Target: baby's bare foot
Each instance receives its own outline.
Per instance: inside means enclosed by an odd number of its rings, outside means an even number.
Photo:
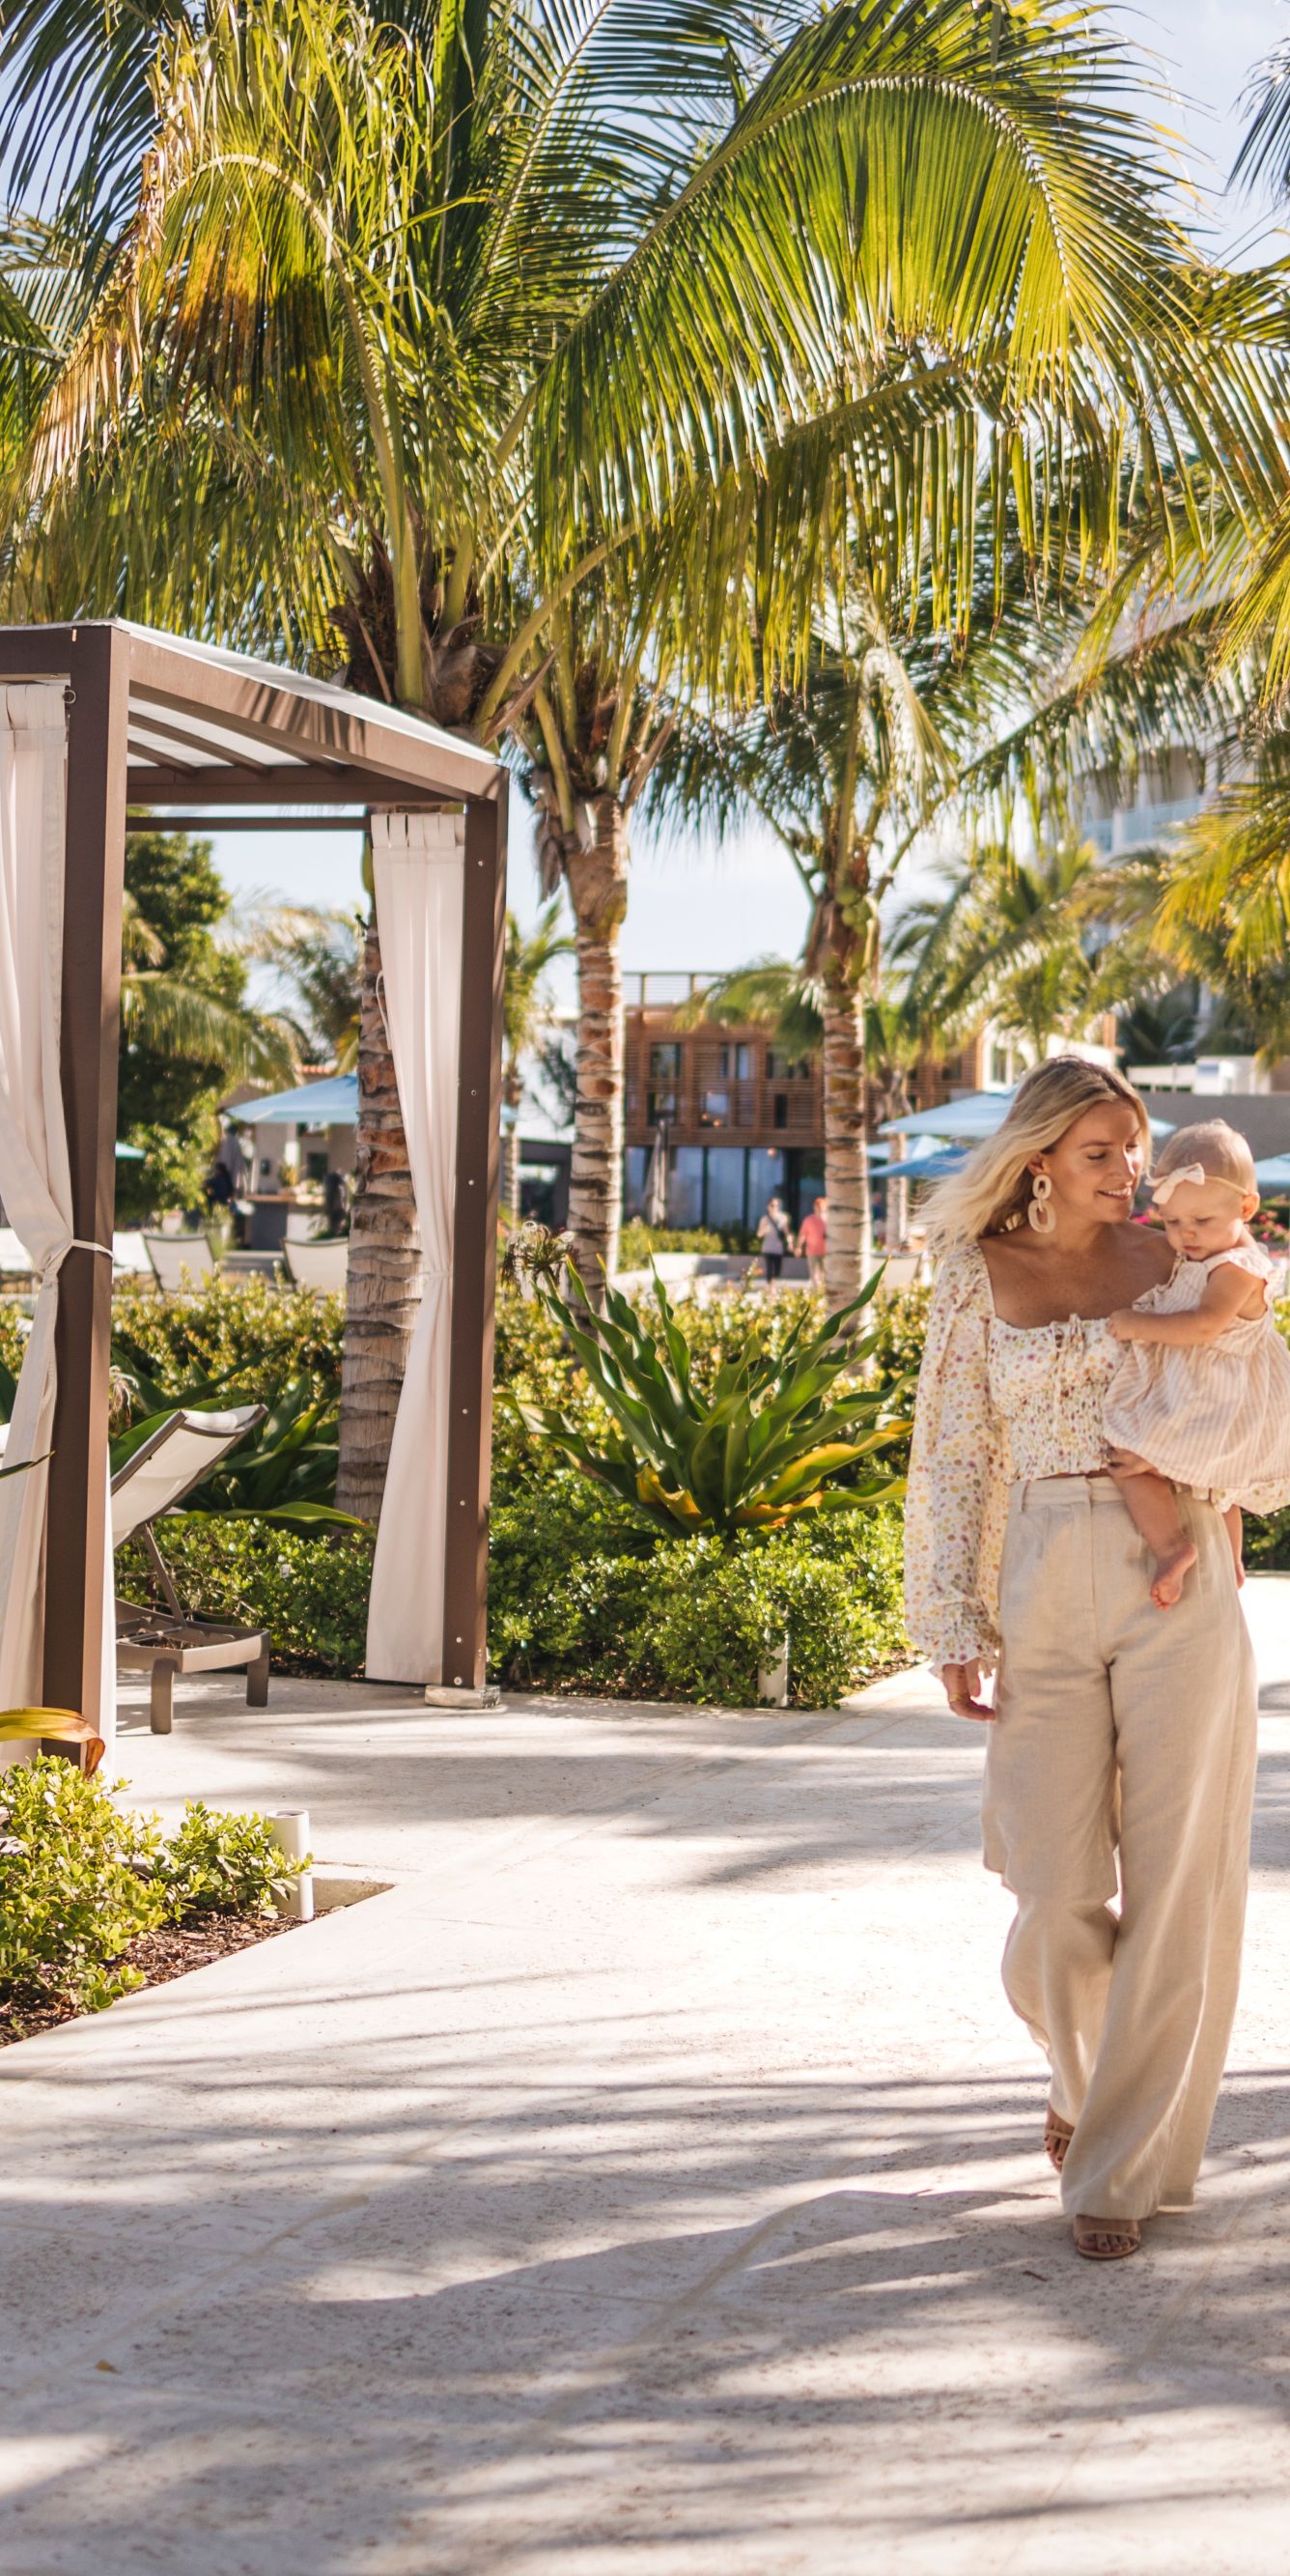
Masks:
[[[1178,1550],[1158,1560],[1151,1588],[1151,1597],[1157,1606],[1164,1608],[1175,1606],[1181,1597],[1186,1577],[1197,1561],[1198,1553],[1196,1546],[1189,1541],[1185,1541]]]

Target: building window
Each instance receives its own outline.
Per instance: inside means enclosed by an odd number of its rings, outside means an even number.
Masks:
[[[649,1052],[649,1071],[654,1080],[673,1081],[679,1078],[681,1070],[681,1046],[678,1041],[651,1045]]]
[[[672,1159],[668,1199],[668,1222],[681,1229],[697,1227],[702,1223],[704,1153],[702,1148],[683,1147],[677,1149]]]
[[[672,1092],[651,1092],[647,1095],[647,1125],[656,1126],[665,1120],[676,1121],[676,1094]]]
[[[730,1102],[728,1092],[711,1090],[703,1093],[700,1124],[717,1126],[729,1123]]]
[[[739,1228],[744,1221],[745,1177],[747,1154],[745,1148],[715,1147],[707,1151],[707,1175],[706,1222],[713,1227]]]
[[[720,1074],[726,1080],[746,1081],[752,1078],[752,1048],[747,1042],[723,1046],[720,1051]]]
[[[772,1124],[776,1130],[785,1128],[788,1123],[788,1099],[785,1093],[776,1093],[773,1098],[773,1115]]]
[[[792,1059],[782,1050],[772,1048],[767,1050],[766,1071],[768,1080],[793,1080],[810,1079],[811,1064],[805,1059]]]

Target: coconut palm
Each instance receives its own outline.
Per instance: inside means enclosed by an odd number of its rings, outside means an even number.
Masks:
[[[123,895],[121,1004],[124,1031],[134,1042],[161,1055],[202,1059],[219,1068],[226,1080],[258,1079],[283,1082],[292,1079],[295,1068],[290,1031],[281,1019],[220,998],[185,974],[167,969],[165,944],[128,888]]]
[[[881,1042],[880,907],[915,848],[949,829],[1012,840],[1018,800],[1029,803],[1032,833],[1042,845],[1096,783],[1110,792],[1166,747],[1235,737],[1248,713],[1248,676],[1214,661],[1216,611],[1203,607],[1140,640],[1129,633],[1088,677],[1082,669],[1089,592],[1078,582],[1050,592],[1042,619],[1035,614],[1025,550],[1015,542],[1006,553],[1002,602],[991,617],[981,598],[957,648],[939,630],[928,585],[898,619],[881,614],[867,566],[854,567],[850,591],[838,593],[829,634],[818,630],[806,684],[800,695],[771,687],[761,708],[731,721],[686,726],[662,758],[659,790],[721,832],[753,812],[771,827],[798,873],[811,908],[801,973],[819,1007],[823,1030],[826,1189],[830,1205],[827,1293],[841,1304],[870,1263],[867,1150],[872,1052]],[[924,976],[924,1045],[954,1021],[944,990]],[[953,899],[959,908],[970,890],[970,875]],[[903,1033],[917,1055],[918,1030]]]
[[[1115,902],[1114,887],[1091,848],[1067,838],[1021,861],[1006,849],[980,850],[940,896],[911,907],[895,926],[888,953],[908,1015],[916,1023],[933,1007],[943,1027],[965,1037],[989,1020],[1004,1034],[1023,1038],[1032,1061],[1043,1061],[1054,1038],[1086,1037],[1101,1018],[1152,979],[1159,983],[1166,973],[1163,959],[1151,966],[1146,946],[1128,940],[1124,923],[1112,938],[1107,917]]]
[[[244,945],[247,954],[276,972],[280,998],[279,1019],[292,1031],[300,1067],[350,1072],[357,1061],[361,966],[365,924],[358,913],[305,905],[274,905],[259,911],[249,925]]]
[[[993,518],[977,497],[1019,493],[1023,547],[1045,565],[1115,560],[1127,452],[1153,505],[1186,521],[1197,462],[1227,487],[1231,367],[1148,133],[1120,104],[1126,65],[1091,7],[1054,10],[1030,0],[855,0],[827,11],[703,0],[465,0],[367,13],[343,0],[182,9],[164,0],[92,24],[82,1],[15,0],[0,45],[19,166],[43,167],[61,133],[73,168],[50,229],[6,277],[13,314],[0,432],[18,460],[8,559],[10,599],[39,614],[113,605],[306,657],[340,641],[350,679],[489,739],[535,721],[555,788],[586,1003],[577,1146],[582,1253],[612,1259],[622,1065],[607,1042],[624,887],[623,815],[658,733],[636,719],[686,667],[733,688],[798,670],[842,543],[861,529],[879,613],[922,560],[941,627],[963,626],[994,560]],[[600,585],[661,530],[669,649],[624,672]],[[834,1013],[835,1099],[859,1083],[853,1039]],[[606,783],[598,741],[607,696],[624,750],[616,785]],[[568,606],[573,699],[556,682],[555,619]],[[549,676],[569,793],[537,700]],[[356,1288],[367,1255],[360,1201],[349,1274]]]
[[[502,1140],[501,1203],[517,1223],[520,1215],[520,1164],[518,1123],[524,1096],[526,1064],[550,1025],[550,1005],[542,985],[552,963],[573,951],[574,941],[559,928],[560,900],[556,897],[543,908],[531,932],[525,933],[513,912],[507,911],[504,964],[502,1101],[508,1120]]]

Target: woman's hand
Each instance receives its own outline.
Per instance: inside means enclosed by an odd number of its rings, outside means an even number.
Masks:
[[[963,1717],[978,1720],[993,1721],[996,1711],[981,1699],[982,1680],[979,1660],[973,1660],[965,1664],[949,1664],[941,1669],[940,1677],[952,1712]]]

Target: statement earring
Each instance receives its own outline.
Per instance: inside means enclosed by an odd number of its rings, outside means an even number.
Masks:
[[[1035,1231],[1046,1234],[1054,1230],[1056,1222],[1055,1212],[1050,1204],[1052,1189],[1051,1177],[1041,1171],[1033,1178],[1033,1193],[1027,1209],[1028,1222]]]

